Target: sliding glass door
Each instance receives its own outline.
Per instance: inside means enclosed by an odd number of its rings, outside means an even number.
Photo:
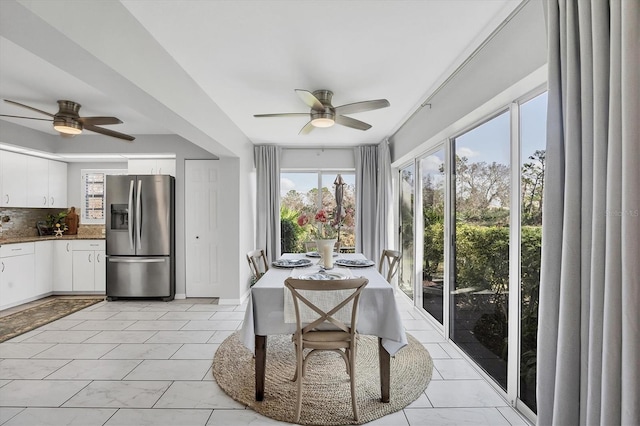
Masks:
[[[400,231],[399,239],[402,256],[398,276],[398,286],[409,298],[414,299],[414,277],[415,273],[414,268],[414,193],[415,167],[413,163],[400,170],[400,176],[399,180],[400,184],[399,194],[400,202],[399,212],[400,218]]]
[[[442,148],[421,159],[419,168],[421,173],[420,186],[422,207],[421,211],[422,215],[423,230],[422,241],[423,246],[422,273],[422,306],[428,312],[442,325],[444,321],[444,296],[443,292],[444,276],[444,240],[445,218],[445,152]]]
[[[510,175],[510,126],[509,113],[505,112],[455,139],[453,145],[455,155],[454,178],[455,203],[454,244],[454,274],[451,292],[451,338],[464,351],[506,390],[507,386],[507,376],[509,267]]]

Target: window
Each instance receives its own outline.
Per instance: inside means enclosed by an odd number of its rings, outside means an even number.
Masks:
[[[111,169],[107,170],[93,169],[82,169],[81,174],[82,188],[81,186],[82,202],[80,221],[83,224],[105,224],[104,210],[105,200],[105,184],[107,175],[123,175],[127,174],[127,169]]]
[[[342,251],[352,251],[355,247],[355,173],[351,171],[307,171],[295,172],[281,172],[281,201],[280,205],[281,227],[281,252],[306,252],[305,243],[314,239],[313,235],[309,226],[302,227],[298,225],[297,220],[302,213],[315,216],[316,211],[323,207],[332,218],[336,208],[335,187],[334,183],[339,173],[344,183],[342,205],[344,214],[346,215],[339,228],[338,237]]]

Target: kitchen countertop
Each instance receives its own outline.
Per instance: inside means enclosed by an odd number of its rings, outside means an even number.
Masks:
[[[46,241],[51,240],[96,240],[105,239],[104,235],[100,236],[90,235],[64,235],[60,237],[56,237],[52,235],[46,236],[28,236],[16,237],[0,238],[0,245],[30,242]]]

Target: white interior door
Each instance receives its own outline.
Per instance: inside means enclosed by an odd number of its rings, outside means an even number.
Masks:
[[[219,297],[220,293],[219,273],[218,244],[216,237],[218,233],[218,219],[219,173],[218,160],[185,160],[185,204],[186,264],[186,297]]]

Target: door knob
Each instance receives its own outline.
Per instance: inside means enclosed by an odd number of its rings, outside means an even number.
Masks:
[[[199,239],[199,236],[196,236],[196,239]]]

